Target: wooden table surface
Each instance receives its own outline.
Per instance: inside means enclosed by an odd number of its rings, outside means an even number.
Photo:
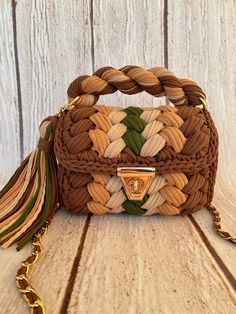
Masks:
[[[225,230],[235,234],[236,216],[236,105],[235,101],[236,91],[236,4],[234,0],[183,1],[102,0],[98,1],[72,0],[21,0],[17,1],[1,0],[0,5],[0,157],[0,185],[4,185],[17,165],[35,146],[38,135],[38,125],[45,116],[55,113],[65,100],[67,86],[77,75],[90,74],[99,67],[109,65],[119,68],[127,64],[135,64],[148,68],[158,65],[164,65],[181,77],[188,77],[197,81],[207,94],[208,106],[218,128],[220,139],[220,158],[214,200],[214,204],[220,209]],[[131,314],[142,313],[221,313],[236,313],[236,246],[223,240],[213,232],[211,215],[205,208],[191,216],[179,217],[136,217],[123,214],[99,216],[74,216],[61,209],[56,215],[43,241],[43,254],[31,274],[31,280],[46,305],[47,313]],[[15,287],[15,273],[20,263],[30,252],[30,245],[18,253],[14,247],[6,250],[0,248],[0,314],[27,313],[27,307]],[[131,105],[152,106],[165,103],[165,99],[155,99],[144,93],[133,97],[117,94],[101,97],[99,103],[124,106]]]

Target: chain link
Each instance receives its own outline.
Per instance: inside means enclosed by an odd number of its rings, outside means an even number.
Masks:
[[[16,282],[18,289],[21,293],[26,301],[30,309],[30,314],[46,314],[44,305],[42,301],[35,290],[30,283],[28,277],[29,272],[32,265],[36,263],[42,250],[42,246],[41,241],[47,230],[48,226],[48,221],[37,233],[34,237],[32,241],[32,249],[31,254],[26,260],[22,262],[20,267],[17,272],[16,277]]]
[[[212,213],[213,217],[213,226],[215,230],[220,236],[226,240],[227,240],[235,244],[236,244],[236,237],[234,237],[229,233],[226,231],[224,231],[220,228],[222,228],[221,223],[221,219],[220,214],[216,207],[211,204],[209,204],[205,207]]]

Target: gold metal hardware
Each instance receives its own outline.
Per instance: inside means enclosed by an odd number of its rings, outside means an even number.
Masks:
[[[207,106],[206,99],[202,98],[199,99],[202,101],[203,108],[206,109],[207,109]]]
[[[155,176],[155,167],[118,167],[117,170],[117,176],[121,177],[121,182],[122,180],[123,187],[129,200],[142,200],[151,184],[153,176],[154,178]]]
[[[212,213],[213,217],[213,225],[215,230],[220,236],[226,240],[227,240],[233,243],[234,244],[236,244],[236,237],[231,235],[229,232],[222,230],[221,221],[220,213],[219,212],[216,207],[211,204],[207,204],[205,207]]]
[[[57,114],[58,118],[64,111],[72,110],[71,109],[75,108],[75,103],[79,98],[81,96],[78,96],[72,100],[72,102],[66,104],[62,107],[60,108]]]
[[[31,314],[36,313],[40,313],[45,314],[45,307],[43,302],[40,298],[36,291],[32,286],[29,280],[29,274],[30,270],[37,260],[42,250],[41,240],[47,230],[48,225],[49,221],[46,221],[45,225],[36,233],[32,241],[32,249],[31,254],[26,260],[21,263],[20,267],[17,272],[16,279],[16,283],[19,291],[27,303]]]

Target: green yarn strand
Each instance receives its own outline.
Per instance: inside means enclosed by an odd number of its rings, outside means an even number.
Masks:
[[[145,142],[145,138],[140,134],[134,130],[127,130],[125,134],[124,133],[123,138],[125,142],[126,146],[133,150],[136,155],[139,155],[142,147]]]
[[[130,106],[125,109],[124,110],[125,113],[126,111],[127,115],[132,115],[130,114],[139,116],[143,113],[143,109],[142,109],[138,107]]]
[[[123,124],[127,126],[128,129],[132,129],[138,132],[142,132],[146,125],[146,124],[139,116],[132,114],[128,115],[127,116],[122,122]]]
[[[45,206],[39,224],[35,226],[28,237],[18,243],[17,248],[18,251],[22,249],[33,237],[40,229],[45,223],[47,219],[49,212],[51,201],[51,190],[52,186],[50,169],[50,165],[48,157],[48,155],[45,156],[46,168],[46,187],[45,202]]]
[[[0,234],[0,238],[4,237],[4,236],[13,231],[23,223],[30,213],[35,204],[35,203],[37,199],[41,183],[41,179],[40,164],[40,156],[41,152],[40,151],[37,157],[37,161],[38,177],[38,187],[35,193],[32,198],[28,203],[25,209],[20,216],[14,223],[1,233]]]
[[[44,208],[40,221],[33,229],[27,237],[19,242],[17,246],[18,251],[22,249],[33,237],[35,233],[39,231],[40,229],[45,223],[49,214],[51,203],[51,196],[52,182],[50,164],[48,153],[46,153],[45,156],[46,177],[46,192],[44,198]],[[53,127],[51,123],[47,128],[46,130],[45,137],[46,140],[49,140],[50,134],[52,133],[53,129]],[[40,174],[40,167],[39,169],[39,176]],[[40,151],[39,154],[41,153]]]
[[[146,125],[146,123],[142,118],[141,120],[140,116],[143,112],[143,109],[136,107],[131,106],[123,110],[125,111],[127,115],[122,121],[122,123],[127,127],[127,131],[126,132],[123,136],[123,140],[125,141],[127,147],[128,147],[137,155],[139,155],[142,147],[145,142],[145,139],[141,134]]]
[[[141,208],[142,205],[148,200],[148,196],[146,194],[142,201],[135,201],[129,200],[127,199],[122,205],[125,210],[128,214],[139,215],[145,214],[146,210]]]

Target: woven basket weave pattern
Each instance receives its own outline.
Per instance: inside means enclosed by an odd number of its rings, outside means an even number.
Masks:
[[[55,140],[55,151],[59,164],[59,177],[61,201],[65,208],[79,214],[91,212],[95,214],[116,213],[124,211],[131,213],[150,215],[156,213],[169,215],[190,213],[198,210],[212,199],[217,159],[217,137],[216,130],[208,112],[203,109],[185,106],[181,107],[162,106],[150,109],[142,108],[133,108],[119,109],[106,106],[96,105],[92,107],[87,107],[71,110],[61,115],[57,124]],[[121,166],[141,166],[155,165],[157,175],[147,194],[146,198],[142,203],[133,202],[133,212],[127,204],[127,199],[119,179],[116,175],[116,167]],[[131,134],[130,141],[126,139],[126,134]],[[136,140],[140,145],[132,146]],[[137,146],[139,150],[137,155]]]
[[[75,109],[65,112],[61,115],[57,124],[54,149],[59,163],[59,180],[61,203],[65,208],[79,214],[90,212],[95,214],[116,213],[124,211],[128,213],[150,215],[156,213],[169,215],[178,214],[186,214],[196,211],[212,199],[216,172],[217,162],[218,137],[212,120],[207,110],[198,108],[205,102],[205,95],[201,88],[194,82],[188,79],[177,78],[174,73],[163,67],[156,67],[146,70],[137,66],[129,65],[119,69],[108,67],[99,68],[93,75],[80,76],[71,83],[68,89],[68,100],[74,102]],[[128,201],[117,174],[117,167],[127,167],[150,166],[156,167],[156,176],[142,201]],[[100,95],[115,93],[117,90],[130,95],[145,91],[155,97],[166,96],[176,107],[162,106],[148,110],[143,108],[135,107],[129,107],[125,109],[113,108],[96,104]]]

